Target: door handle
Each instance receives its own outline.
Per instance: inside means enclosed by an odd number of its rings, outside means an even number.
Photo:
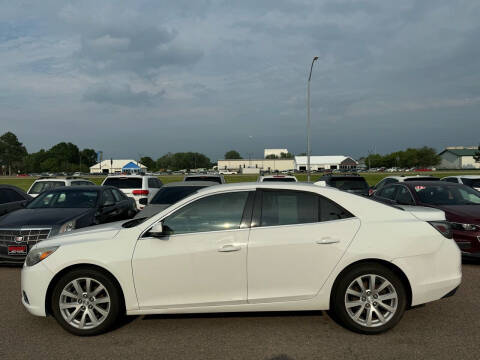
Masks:
[[[330,244],[339,243],[340,241],[340,239],[328,237],[324,237],[319,240],[316,241],[316,244]]]
[[[241,250],[241,246],[231,244],[228,244],[224,245],[217,250],[220,252],[232,252]]]

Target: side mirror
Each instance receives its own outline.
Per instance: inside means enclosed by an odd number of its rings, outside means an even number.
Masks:
[[[141,198],[140,200],[139,198],[139,203],[142,205],[148,205],[148,198]]]
[[[148,234],[153,237],[161,237],[165,235],[163,232],[163,226],[162,222],[158,222],[149,230]]]

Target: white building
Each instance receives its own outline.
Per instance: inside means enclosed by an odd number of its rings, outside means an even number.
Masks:
[[[468,147],[458,146],[453,147],[448,147],[438,154],[441,158],[441,164],[437,167],[444,169],[480,169],[480,162],[474,161],[476,160],[472,157],[478,152],[478,148],[473,146]]]
[[[112,160],[108,159],[94,165],[90,167],[90,173],[102,173],[106,174],[125,173],[139,173],[146,172],[147,168],[142,164],[134,160]]]
[[[288,154],[288,149],[264,149],[264,158],[265,158],[270,155],[274,155],[280,158],[282,153]]]
[[[346,169],[344,170],[356,169],[358,162],[352,158],[341,155],[336,156],[310,156],[310,166],[312,171],[315,171],[331,169]],[[307,156],[295,156],[295,170],[300,171],[307,171]]]
[[[241,170],[251,168],[260,169],[260,171],[270,172],[290,170],[294,171],[293,170],[295,167],[294,159],[238,159],[232,160],[226,159],[217,161],[218,170],[227,170],[236,171],[242,173],[249,172]]]

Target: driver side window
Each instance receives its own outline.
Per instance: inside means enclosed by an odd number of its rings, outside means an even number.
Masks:
[[[239,229],[241,222],[246,202],[249,192],[244,191],[242,192],[234,192],[208,196],[193,202],[185,206],[166,218],[163,222],[164,232],[169,235],[191,233],[228,230]]]
[[[111,191],[109,190],[105,190],[103,196],[103,205],[114,205],[116,201]]]

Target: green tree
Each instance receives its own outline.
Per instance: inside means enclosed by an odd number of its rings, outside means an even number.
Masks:
[[[151,171],[155,171],[157,167],[157,166],[156,162],[150,157],[146,156],[140,159],[140,163],[147,167],[148,170]]]
[[[283,151],[280,155],[280,158],[283,159],[292,159],[294,157],[293,154],[291,154],[290,152],[284,153]]]
[[[86,148],[88,149],[83,149],[80,153],[81,159],[81,163],[82,165],[86,165],[88,167],[95,165],[97,162],[97,154],[95,150],[94,149],[90,149]]]
[[[11,132],[5,132],[0,138],[0,164],[8,169],[8,174],[11,175],[12,173],[12,169],[19,170],[22,165],[23,159],[27,155],[27,151],[25,147],[18,139],[16,135]]]
[[[234,150],[229,150],[231,151],[226,152],[224,156],[225,159],[242,159],[240,153]]]
[[[278,159],[279,157],[277,155],[273,154],[270,154],[266,156],[265,159]]]
[[[157,160],[157,165],[158,169],[167,170],[176,170],[200,168],[210,168],[212,164],[209,158],[203,154],[195,152],[181,152],[173,154],[171,153],[166,154]]]

